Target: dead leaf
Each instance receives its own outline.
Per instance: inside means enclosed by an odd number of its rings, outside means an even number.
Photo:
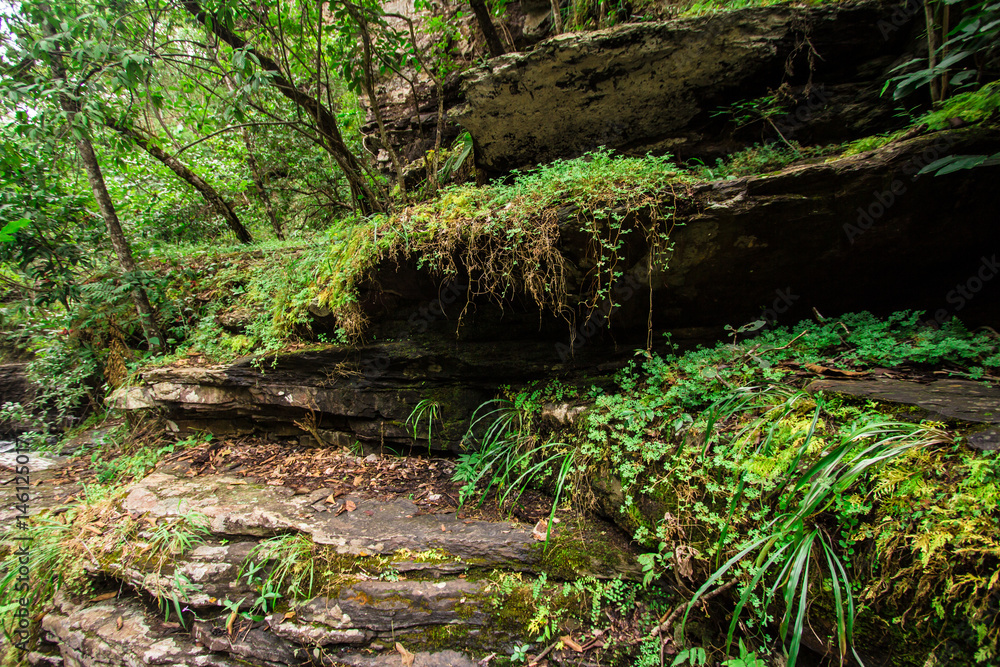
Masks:
[[[583,648],[580,644],[573,640],[571,636],[565,636],[560,638],[564,645],[574,651],[579,653],[583,652]]]
[[[358,486],[363,482],[363,477],[362,475],[358,475],[354,478],[353,482],[353,486],[357,487]]]
[[[283,620],[287,620],[295,617],[297,613],[293,610],[294,611],[289,611],[284,614],[283,619]]]
[[[351,512],[357,509],[356,505],[353,501],[347,500],[345,502],[344,508],[345,506],[346,511]]]
[[[336,502],[336,494],[330,494],[325,500],[326,503],[332,504]]]
[[[405,649],[401,643],[396,642],[395,647],[401,656],[401,660],[403,667],[412,667],[414,660],[414,654]]]
[[[802,365],[807,369],[821,375],[830,375],[846,377],[854,377],[867,375],[868,371],[855,371],[838,369],[826,367],[818,364],[807,363]]]
[[[228,484],[233,485],[247,485],[248,483],[246,480],[242,479],[236,479],[229,481]]]
[[[446,528],[444,524],[442,524],[441,523],[440,528],[442,532],[447,532]]]
[[[532,537],[537,540],[543,541],[547,538],[548,522],[543,519],[537,522],[532,532]]]
[[[111,592],[99,595],[93,598],[92,598],[91,602],[98,602],[114,598],[119,594],[115,591],[116,592]]]
[[[238,615],[237,611],[233,611],[230,615],[225,626],[227,630],[228,635],[231,636],[233,635],[233,625]]]
[[[118,616],[116,620],[116,628],[120,631],[123,627],[124,622],[122,616]]]

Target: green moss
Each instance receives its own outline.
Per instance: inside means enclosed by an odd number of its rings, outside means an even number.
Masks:
[[[931,130],[940,130],[950,128],[950,120],[957,117],[968,123],[976,123],[992,117],[1000,110],[1000,80],[985,85],[975,91],[956,95],[944,101],[939,108],[924,115],[915,124],[926,123]]]
[[[898,133],[885,135],[876,135],[862,138],[848,143],[840,157],[846,157],[877,149],[893,141],[893,140],[902,133]]]

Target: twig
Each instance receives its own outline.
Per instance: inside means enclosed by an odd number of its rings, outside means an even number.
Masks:
[[[677,606],[661,624],[650,633],[650,636],[661,635],[667,634],[673,624],[690,602],[686,602]],[[704,602],[717,596],[730,589],[737,583],[738,579],[734,579],[722,585],[713,591],[699,598],[700,601]]]
[[[662,623],[650,633],[650,637],[656,636],[658,633],[661,637],[660,656],[660,666],[663,667],[664,661],[664,653],[667,642],[671,640],[669,630],[684,609],[689,606],[691,602],[679,604]],[[737,583],[738,579],[734,579],[722,585],[698,599],[703,602],[715,597],[731,588]]]
[[[561,640],[557,639],[556,641],[551,644],[540,653],[528,663],[528,667],[534,667],[559,644]]]
[[[784,345],[779,347],[769,348],[766,351],[770,352],[785,349],[789,347],[800,338],[810,332],[809,330],[805,330],[797,336],[790,341]]]

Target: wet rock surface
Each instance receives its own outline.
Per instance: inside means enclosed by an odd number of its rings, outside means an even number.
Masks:
[[[811,383],[805,388],[809,391],[826,391],[867,397],[890,402],[916,406],[925,410],[935,416],[951,420],[981,423],[1000,423],[1000,388],[988,387],[976,382],[964,380],[939,380],[926,384],[897,380],[879,379],[875,380],[818,380]],[[977,437],[976,441],[987,445],[993,440],[985,433]]]

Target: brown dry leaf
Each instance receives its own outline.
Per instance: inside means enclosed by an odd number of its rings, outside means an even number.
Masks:
[[[354,478],[353,482],[353,486],[357,487],[358,486],[363,482],[363,477],[362,475],[358,475]]]
[[[120,631],[123,627],[124,622],[122,616],[118,616],[116,620],[116,628]]]
[[[233,485],[247,485],[248,483],[246,480],[242,479],[236,479],[228,482],[228,484]]]
[[[405,649],[401,643],[396,642],[395,647],[401,656],[401,660],[403,667],[412,667],[414,660],[414,654]]]
[[[336,502],[336,494],[330,494],[325,500],[326,503],[333,504]]]
[[[284,614],[283,619],[286,620],[293,618],[297,615],[295,611],[289,611]]]
[[[441,523],[440,528],[442,532],[447,532],[446,528],[444,524],[442,524]]]
[[[831,368],[817,364],[807,363],[802,365],[809,370],[822,375],[831,375],[847,377],[854,377],[867,375],[869,373],[865,371],[854,371]]]
[[[238,615],[237,611],[232,611],[226,623],[227,632],[231,637],[233,634],[233,625]]]
[[[103,594],[99,595],[91,599],[91,602],[98,602],[114,598],[119,594],[116,592],[110,592]]]
[[[578,653],[583,652],[583,648],[580,644],[573,640],[572,636],[565,636],[560,638],[563,644],[567,647]]]
[[[357,508],[356,504],[352,501],[350,500],[346,500],[344,506],[345,507],[346,511],[351,512],[357,509]]]
[[[546,520],[542,519],[537,522],[532,532],[532,537],[537,540],[542,541],[546,540],[547,534],[548,524]]]

